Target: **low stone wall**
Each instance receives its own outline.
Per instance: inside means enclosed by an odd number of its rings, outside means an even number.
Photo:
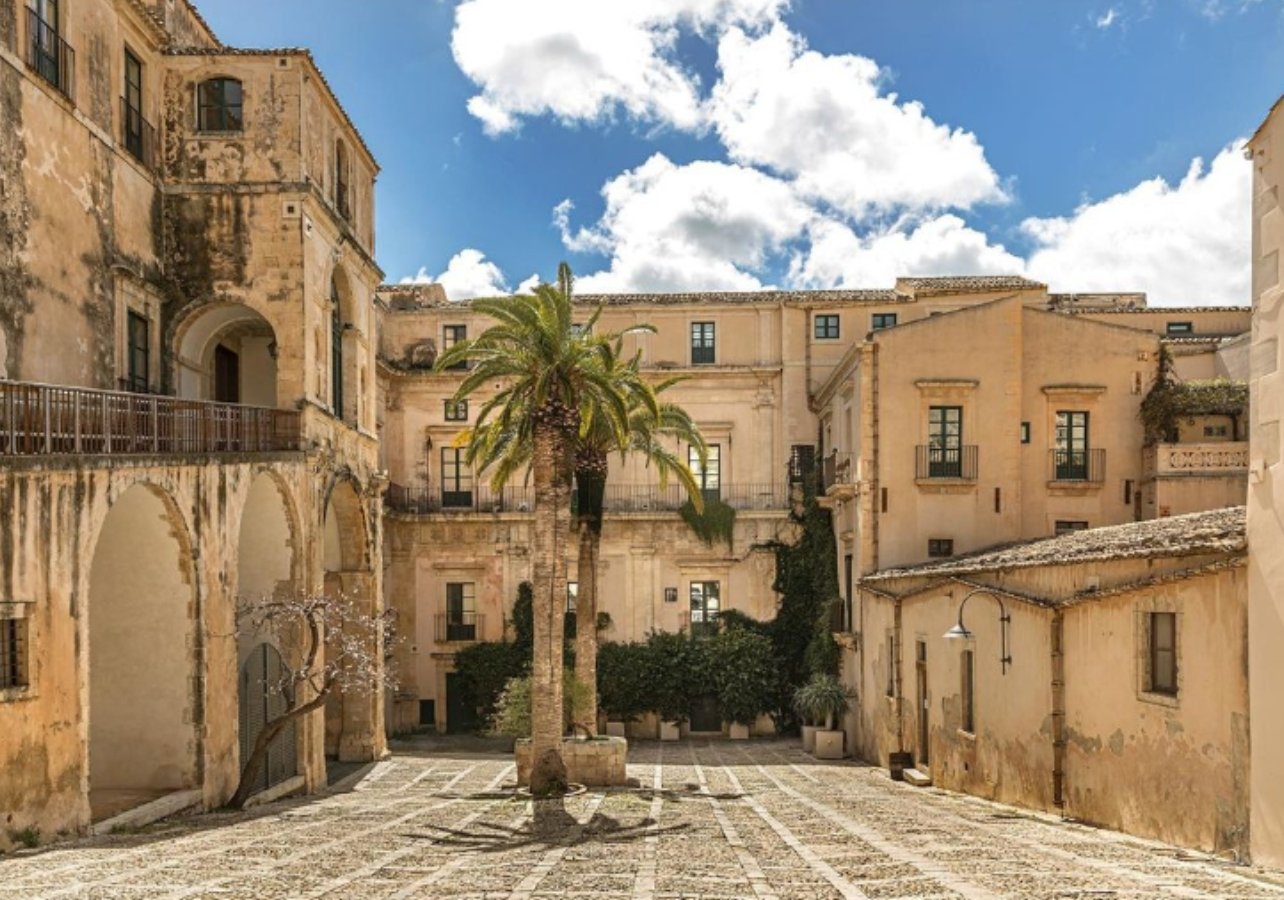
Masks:
[[[591,786],[624,786],[627,782],[626,764],[628,741],[618,737],[599,737],[591,740],[567,739],[563,741],[562,754],[570,782]],[[514,746],[519,786],[529,786],[531,765],[531,744],[529,739],[518,739]]]

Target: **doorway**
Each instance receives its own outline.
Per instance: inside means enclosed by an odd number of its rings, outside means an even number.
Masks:
[[[918,726],[916,762],[924,766],[929,765],[929,699],[927,677],[927,657],[926,642],[919,639],[916,643],[916,696],[918,713],[916,718]]]
[[[470,706],[457,673],[446,673],[446,697],[447,713],[446,728],[447,734],[470,734],[476,731],[479,723],[476,710]]]
[[[239,698],[239,728],[240,760],[242,765],[247,761],[262,731],[267,724],[284,714],[288,704],[283,692],[286,681],[283,661],[277,649],[265,641],[256,646],[246,658],[241,668]],[[266,790],[298,774],[297,722],[291,722],[269,746],[266,758],[256,777],[257,790]]]
[[[722,715],[717,696],[713,694],[707,694],[694,699],[691,708],[689,728],[691,732],[720,732],[722,728]]]
[[[240,403],[240,384],[239,355],[221,344],[215,348],[214,357],[214,398],[215,402],[232,403]]]

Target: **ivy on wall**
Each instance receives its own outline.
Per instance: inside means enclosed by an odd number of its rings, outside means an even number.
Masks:
[[[736,509],[718,499],[706,499],[703,510],[698,512],[689,500],[683,503],[679,510],[680,517],[704,543],[710,546],[717,540],[725,540],[730,549],[734,546],[734,529],[736,518]]]
[[[1158,377],[1154,385],[1141,404],[1140,417],[1144,427],[1146,445],[1177,441],[1180,419],[1206,415],[1223,415],[1231,418],[1238,433],[1240,420],[1247,410],[1249,399],[1249,388],[1246,382],[1223,378],[1182,382],[1178,380],[1173,369],[1171,354],[1165,347],[1161,352]]]

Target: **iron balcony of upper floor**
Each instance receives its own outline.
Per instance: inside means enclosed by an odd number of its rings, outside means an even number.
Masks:
[[[296,411],[176,398],[129,391],[110,391],[33,383],[0,381],[0,457],[59,455],[172,455],[258,453],[298,451],[301,447],[302,415]]]
[[[56,27],[42,18],[35,9],[28,7],[26,11],[27,38],[26,45],[26,63],[42,79],[68,99],[74,101],[74,86],[75,52],[63,38]]]
[[[534,511],[534,489],[528,486],[506,486],[498,492],[487,485],[478,485],[469,489],[445,491],[438,488],[404,486],[395,483],[390,485],[385,495],[385,506],[389,511],[414,515],[480,513],[528,513]],[[605,489],[604,510],[613,513],[637,513],[676,512],[688,501],[687,493],[681,485],[671,484],[664,488],[654,485],[608,484]],[[704,491],[706,501],[718,500],[739,511],[783,511],[790,508],[790,488],[782,481],[778,484],[732,484]],[[576,505],[574,494],[571,505]]]
[[[1097,485],[1104,482],[1106,470],[1106,451],[1102,448],[1086,448],[1084,449],[1053,449],[1049,451],[1050,481],[1056,483],[1074,483]]]

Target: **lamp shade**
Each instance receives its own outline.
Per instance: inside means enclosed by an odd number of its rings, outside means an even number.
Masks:
[[[944,635],[944,639],[971,639],[974,635],[960,622],[949,629]]]

